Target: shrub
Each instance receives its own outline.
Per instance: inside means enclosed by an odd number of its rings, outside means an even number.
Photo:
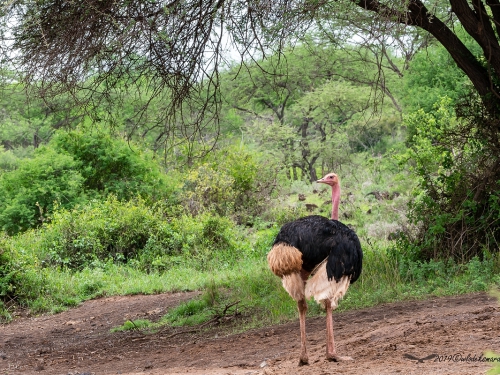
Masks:
[[[88,197],[101,197],[112,194],[122,201],[139,195],[150,203],[163,199],[170,205],[175,205],[177,201],[175,191],[179,185],[177,176],[170,172],[169,177],[162,173],[160,166],[151,155],[129,145],[124,140],[114,139],[110,136],[97,133],[87,134],[80,131],[64,132],[60,131],[48,145],[35,150],[34,158],[21,160],[17,169],[0,174],[0,228],[12,235],[36,227],[45,222],[49,221],[55,206],[68,209],[87,202]]]
[[[97,131],[92,133],[77,130],[69,132],[58,132],[49,145],[59,152],[71,155],[78,163],[77,167],[84,179],[83,183],[86,190],[96,192],[100,195],[114,194],[119,200],[126,200],[139,195],[153,201],[172,193],[174,186],[168,187],[166,176],[162,172],[159,165],[154,159],[153,155],[142,150],[139,146],[131,144],[122,139],[113,138],[109,134]]]
[[[19,164],[19,158],[10,150],[5,150],[3,145],[0,145],[0,176],[3,172],[13,170],[17,168]]]
[[[258,167],[259,155],[251,152],[245,145],[228,145],[206,157],[204,161],[191,170],[186,179],[183,195],[183,205],[194,215],[209,211],[215,212],[218,216],[230,216],[239,224],[253,224],[254,218],[264,211],[268,202],[270,194],[275,185],[275,175],[272,164]]]
[[[0,237],[0,281],[2,293],[0,300],[11,302],[15,302],[20,305],[25,306],[29,303],[38,300],[38,304],[43,303],[42,300],[48,289],[45,273],[40,268],[40,264],[34,251],[40,247],[40,239],[35,230],[30,230],[20,235],[12,237],[4,236]],[[9,318],[4,315],[4,318]]]
[[[14,279],[15,273],[12,269],[10,262],[10,258],[4,248],[0,246],[0,300],[6,300],[12,298],[13,294],[14,286]]]
[[[61,207],[72,207],[76,204],[85,200],[85,196],[83,192],[83,178],[76,168],[76,163],[70,155],[62,155],[49,148],[42,147],[37,149],[33,159],[23,159],[19,164],[19,169],[4,173],[0,177],[0,227],[10,234],[15,234],[37,226],[50,219],[50,214],[54,207],[55,201]]]
[[[220,215],[230,214],[234,210],[234,206],[236,193],[233,189],[234,180],[223,171],[215,169],[207,164],[203,164],[196,169],[190,172],[186,179],[184,203],[192,214],[196,215],[205,210],[211,210]]]
[[[97,266],[109,261],[126,263],[131,262],[142,269],[150,271],[167,269],[180,262],[188,262],[190,266],[204,268],[216,261],[219,265],[231,263],[241,257],[241,250],[249,249],[247,243],[239,238],[234,224],[231,220],[209,213],[204,213],[196,218],[187,215],[166,219],[162,209],[150,207],[140,198],[127,202],[120,202],[113,195],[104,201],[92,200],[87,205],[69,210],[60,208],[54,212],[52,221],[37,231],[39,241],[35,247],[30,249],[44,266],[62,266],[74,269]]]
[[[480,133],[478,129],[462,119],[457,119],[448,99],[444,97],[430,114],[420,110],[406,118],[406,123],[416,128],[416,133],[409,141],[410,147],[401,162],[409,165],[417,179],[417,186],[413,191],[413,198],[410,204],[409,217],[411,223],[417,226],[418,230],[415,236],[401,240],[402,245],[413,259],[428,260],[432,258],[445,258],[452,257],[461,262],[465,262],[476,256],[482,256],[483,250],[500,241],[500,214],[499,187],[500,171],[497,153],[486,140],[486,135]]]
[[[56,265],[62,265],[72,268],[80,268],[91,263],[95,260],[105,261],[109,258],[124,262],[136,256],[146,245],[151,235],[157,229],[160,219],[140,198],[127,202],[120,202],[115,196],[111,196],[105,201],[92,200],[85,206],[75,208],[71,210],[61,209],[54,212],[52,223],[47,224],[41,233],[43,237],[40,259],[47,264]]]
[[[168,223],[161,224],[147,242],[143,252],[139,255],[138,260],[141,268],[152,270],[163,270],[177,264],[185,264],[198,269],[207,269],[214,266],[218,268],[226,267],[244,257],[252,250],[247,239],[241,238],[235,224],[227,218],[209,212],[205,212],[194,218],[186,214],[170,219]]]

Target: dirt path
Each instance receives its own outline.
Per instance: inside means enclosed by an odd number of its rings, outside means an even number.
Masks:
[[[145,336],[138,332],[109,333],[109,328],[122,324],[125,320],[145,317],[154,320],[165,314],[166,310],[191,297],[196,293],[177,293],[148,296],[113,297],[89,301],[74,309],[56,315],[19,319],[11,324],[0,326],[0,375],[31,374],[63,375],[140,374],[199,374],[224,375],[229,374],[254,375],[309,374],[313,375],[342,374],[481,374],[490,367],[487,363],[476,361],[488,348],[500,353],[500,309],[495,299],[482,294],[383,305],[373,308],[334,314],[335,334],[338,353],[354,357],[352,362],[332,363],[324,361],[325,343],[325,318],[309,318],[307,324],[310,366],[298,367],[299,331],[297,322],[269,327],[228,336],[215,329],[201,334],[188,334],[172,336],[173,331],[165,331]],[[423,358],[433,354],[454,357],[423,360],[419,363],[407,357]],[[473,360],[459,361],[468,357]]]

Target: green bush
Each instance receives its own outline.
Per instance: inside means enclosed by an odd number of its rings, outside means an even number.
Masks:
[[[18,242],[24,238],[28,239],[35,233],[39,237],[36,246],[28,241],[29,252],[34,254],[42,266],[61,266],[73,269],[99,266],[108,261],[124,263],[130,262],[142,269],[149,271],[167,269],[174,265],[188,261],[191,266],[205,268],[217,261],[219,265],[232,263],[242,255],[238,252],[249,250],[249,246],[239,238],[234,224],[231,220],[206,212],[195,218],[185,215],[167,219],[162,207],[151,208],[140,198],[126,202],[121,202],[113,195],[104,201],[92,200],[88,204],[71,209],[56,209],[51,221],[35,232],[30,232],[12,239],[11,243]]]
[[[41,147],[35,151],[33,158],[19,160],[17,169],[0,174],[0,228],[12,235],[36,227],[45,222],[50,221],[52,213],[56,205],[61,208],[71,209],[78,204],[84,204],[90,196],[98,198],[112,194],[121,200],[127,200],[139,195],[151,204],[156,201],[161,201],[170,206],[177,204],[176,190],[179,184],[177,175],[172,172],[167,176],[161,170],[159,165],[150,154],[130,145],[123,140],[95,132],[87,134],[80,131],[62,132],[57,133],[49,145]]]
[[[70,155],[77,163],[77,169],[84,178],[84,186],[87,191],[97,192],[101,195],[113,194],[120,200],[126,200],[139,195],[152,201],[162,198],[173,192],[174,185],[169,187],[166,176],[162,173],[161,168],[154,158],[152,153],[146,152],[137,145],[129,143],[122,139],[114,138],[107,133],[101,131],[87,132],[77,130],[69,132],[58,132],[49,145],[59,152]]]
[[[87,205],[70,210],[61,209],[54,212],[52,222],[46,225],[40,233],[42,237],[42,246],[40,252],[40,258],[46,265],[61,265],[73,268],[80,268],[87,265],[91,265],[93,261],[105,261],[109,258],[124,262],[136,256],[146,245],[151,235],[156,231],[161,220],[157,214],[140,199],[127,202],[120,202],[115,196],[111,196],[105,201],[92,200]]]
[[[408,165],[417,179],[417,186],[412,193],[413,197],[409,209],[409,219],[417,229],[416,234],[408,236],[399,243],[407,250],[407,255],[413,259],[425,260],[451,257],[461,262],[465,262],[476,256],[482,256],[483,250],[500,241],[500,210],[498,174],[498,155],[490,149],[485,140],[475,129],[456,117],[449,99],[443,98],[435,107],[433,112],[418,111],[406,117],[405,122],[416,129],[416,134],[409,139],[409,149],[401,160],[403,164]]]
[[[4,248],[0,247],[0,300],[4,300],[12,298],[14,286],[14,281],[15,273],[12,268],[9,256]]]
[[[3,145],[0,145],[0,176],[3,172],[13,170],[17,168],[19,164],[19,158],[10,150],[6,151]]]
[[[266,161],[265,166],[257,167],[261,156],[255,152],[251,152],[245,145],[227,145],[208,156],[190,171],[186,178],[182,196],[183,205],[194,215],[204,212],[211,211],[220,216],[229,216],[239,224],[253,224],[256,217],[264,212],[269,202],[269,196],[275,184],[275,174],[273,170],[273,164]]]
[[[19,169],[4,173],[0,177],[0,227],[9,234],[15,234],[37,226],[50,219],[50,215],[54,208],[55,201],[61,207],[72,207],[76,204],[85,200],[83,189],[83,178],[76,168],[77,164],[70,155],[62,155],[47,147],[38,148],[33,159],[23,159],[19,164]]]
[[[205,212],[194,218],[188,215],[182,215],[160,224],[149,239],[144,249],[138,256],[136,260],[139,267],[148,270],[164,270],[179,264],[183,264],[200,269],[219,268],[225,268],[251,253],[251,248],[248,241],[240,236],[240,232],[232,221],[209,212]]]
[[[185,205],[194,216],[206,210],[211,210],[220,215],[227,215],[234,211],[235,198],[236,194],[233,188],[234,180],[223,171],[216,169],[207,164],[203,164],[196,169],[190,172],[186,179],[185,192],[183,200]]]
[[[12,237],[4,236],[0,237],[0,263],[1,261],[0,280],[2,292],[0,300],[14,302],[19,305],[24,306],[31,305],[33,312],[50,310],[49,306],[53,300],[52,297],[56,298],[57,292],[49,287],[46,277],[46,273],[41,268],[35,252],[40,246],[40,239],[37,232],[32,229],[20,235]],[[45,299],[43,297],[51,294],[51,298]],[[9,319],[4,315],[7,320]]]
[[[168,219],[163,207],[151,208],[140,198],[127,202],[121,202],[111,195],[106,201],[92,200],[86,205],[70,209],[56,208],[51,221],[41,227],[13,236],[3,235],[0,239],[0,315],[9,320],[8,311],[4,305],[5,301],[14,301],[19,305],[29,307],[32,312],[56,310],[73,305],[84,299],[106,294],[106,290],[110,288],[108,277],[113,273],[124,273],[124,277],[133,270],[138,273],[145,272],[160,275],[159,271],[178,273],[177,269],[205,272],[215,269],[220,270],[234,266],[238,261],[254,255],[253,249],[231,220],[206,212],[195,218],[186,214]]]

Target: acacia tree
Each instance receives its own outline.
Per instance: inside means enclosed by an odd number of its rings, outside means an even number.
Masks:
[[[288,50],[282,55],[274,55],[265,60],[245,64],[243,69],[237,66],[221,75],[224,101],[230,106],[246,116],[249,123],[256,122],[260,125],[264,122],[266,128],[274,127],[273,136],[264,135],[253,126],[248,125],[248,132],[261,135],[258,139],[267,144],[272,138],[272,145],[279,150],[288,178],[298,179],[297,168],[301,170],[303,176],[308,176],[311,181],[317,180],[315,168],[321,153],[311,152],[310,143],[313,139],[312,135],[316,129],[322,144],[332,132],[327,130],[325,115],[317,124],[318,113],[330,109],[334,118],[338,109],[324,104],[326,100],[318,100],[322,89],[314,95],[309,95],[323,86],[328,79],[334,82],[345,76],[353,80],[370,76],[364,66],[355,63],[349,58],[349,54],[331,47],[325,48],[311,46],[303,46]],[[343,90],[329,90],[330,101],[337,100],[347,106],[351,104],[345,99]],[[312,98],[316,103],[306,103],[304,97]],[[370,92],[370,86],[365,84],[365,91]],[[339,124],[334,120],[330,120],[330,124]],[[301,156],[296,155],[299,148]],[[274,120],[278,124],[271,125]],[[276,129],[276,125],[282,129]]]
[[[354,86],[348,82],[336,81],[331,81],[303,96],[292,109],[292,123],[296,123],[299,136],[297,149],[300,151],[295,163],[302,171],[303,175],[308,176],[310,181],[319,180],[316,171],[318,162],[324,163],[325,155],[338,154],[345,155],[349,153],[348,146],[344,144],[343,150],[339,151],[334,138],[344,139],[344,137],[339,137],[339,133],[346,132],[346,124],[353,120],[356,116],[368,110],[372,105],[366,89],[360,86]]]

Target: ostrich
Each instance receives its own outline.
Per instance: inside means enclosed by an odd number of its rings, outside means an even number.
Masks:
[[[326,358],[331,361],[352,360],[352,358],[339,356],[336,351],[333,334],[333,323],[332,310],[336,308],[338,300],[344,296],[350,284],[356,281],[360,275],[362,267],[362,252],[359,240],[354,231],[338,221],[338,210],[340,199],[340,183],[338,177],[335,173],[331,173],[316,182],[330,185],[332,189],[332,220],[316,215],[308,216],[283,225],[275,240],[272,248],[267,257],[269,266],[272,272],[282,278],[283,286],[293,299],[297,302],[299,314],[301,341],[301,347],[299,365],[308,364],[308,356],[306,346],[305,320],[307,308],[306,300],[312,297],[326,309],[326,327],[327,335]]]

